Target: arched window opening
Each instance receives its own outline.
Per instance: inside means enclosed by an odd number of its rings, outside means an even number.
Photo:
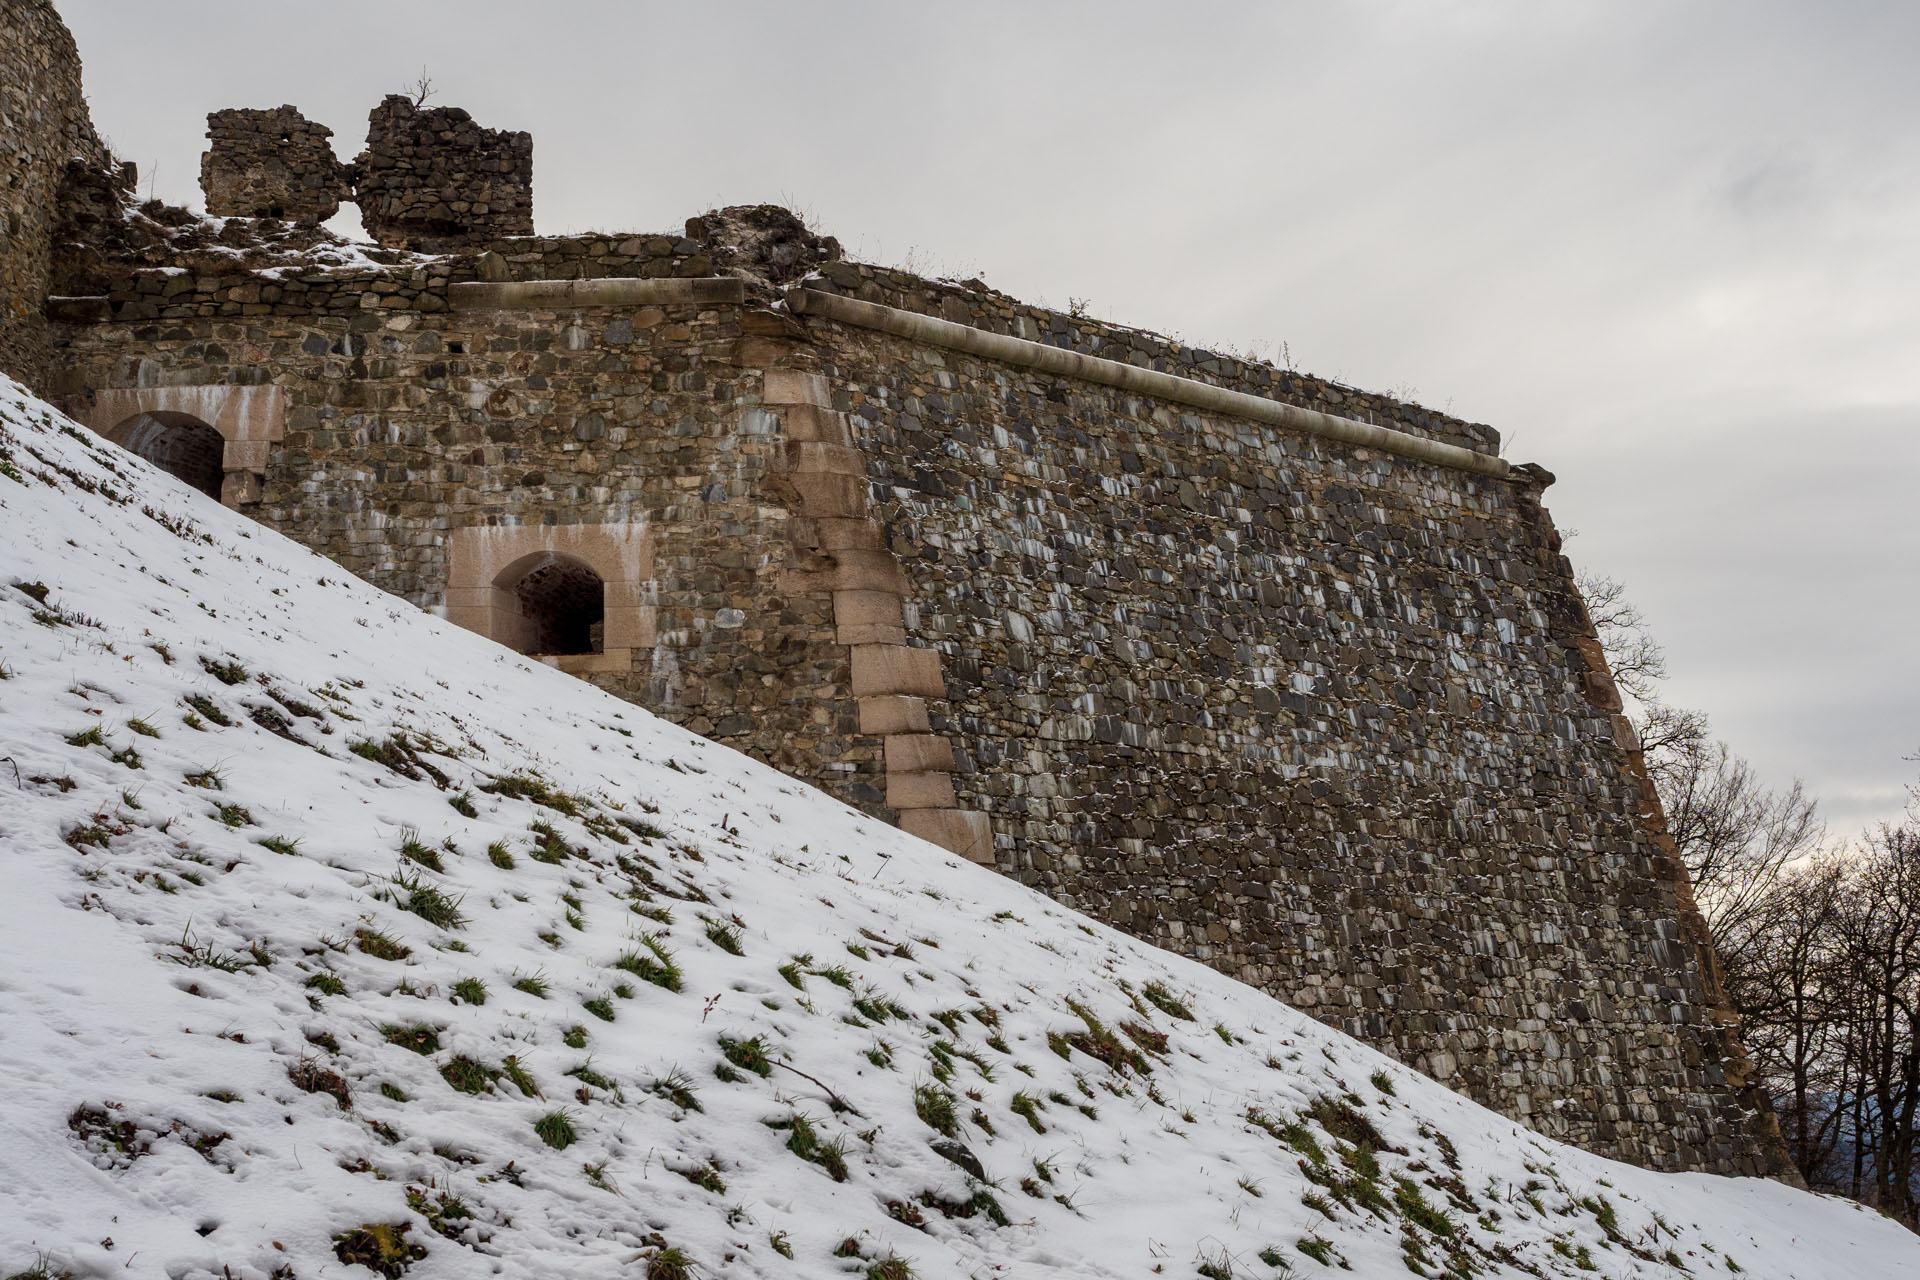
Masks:
[[[196,418],[176,412],[154,412],[142,414],[128,426],[116,434],[126,449],[218,501],[221,497],[225,440],[217,430]]]
[[[543,655],[602,653],[605,588],[601,576],[581,559],[549,552],[511,567],[495,584],[514,599],[519,617],[514,646],[525,653]]]

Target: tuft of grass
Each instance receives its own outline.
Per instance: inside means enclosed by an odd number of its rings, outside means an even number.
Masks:
[[[543,1096],[533,1077],[515,1055],[510,1055],[503,1059],[501,1067],[501,1075],[512,1083],[525,1096],[530,1098]]]
[[[1223,1247],[1218,1254],[1212,1255],[1201,1254],[1201,1259],[1197,1265],[1197,1274],[1205,1280],[1236,1280],[1231,1257]]]
[[[438,850],[426,844],[420,839],[417,829],[410,827],[402,827],[400,857],[436,873],[444,872],[444,865]]]
[[[1075,1000],[1068,999],[1068,1007],[1085,1025],[1086,1031],[1066,1034],[1063,1038],[1068,1045],[1098,1060],[1117,1073],[1124,1074],[1129,1068],[1142,1075],[1150,1074],[1151,1065],[1143,1053],[1129,1046],[1104,1025],[1090,1010]]]
[[[1376,1071],[1370,1076],[1370,1080],[1376,1089],[1389,1096],[1395,1096],[1396,1090],[1391,1077],[1383,1071]]]
[[[1324,1266],[1334,1266],[1336,1257],[1331,1241],[1315,1236],[1303,1238],[1296,1242],[1296,1248],[1303,1254]]]
[[[1036,1134],[1046,1134],[1047,1128],[1038,1117],[1038,1112],[1043,1104],[1024,1091],[1017,1091],[1013,1096],[1008,1108],[1026,1121]]]
[[[223,712],[220,707],[205,695],[187,695],[184,700],[193,713],[220,727],[232,727],[235,722]],[[190,716],[189,723],[193,723]]]
[[[486,1003],[488,993],[485,981],[474,977],[465,977],[455,982],[452,987],[454,997],[460,1001],[475,1006],[480,1006]]]
[[[355,930],[355,944],[358,950],[375,958],[394,961],[403,960],[411,955],[412,950],[385,932],[364,928]]]
[[[886,1258],[871,1262],[865,1273],[865,1280],[917,1280],[917,1274],[907,1260],[890,1253]]]
[[[550,985],[541,973],[515,978],[512,984],[513,988],[536,997],[544,999],[550,993]]]
[[[305,981],[304,986],[330,996],[342,996],[347,994],[347,987],[341,979],[332,973],[320,972],[310,975]]]
[[[636,939],[643,949],[626,952],[613,962],[613,967],[628,972],[670,992],[681,991],[683,974],[674,959],[673,954],[659,935],[647,932]]]
[[[486,851],[489,861],[497,868],[510,870],[515,868],[516,860],[504,840],[497,840],[488,846]]]
[[[585,1084],[611,1094],[620,1095],[620,1090],[617,1082],[594,1069],[591,1058],[569,1070],[564,1074],[580,1080]]]
[[[425,1056],[438,1052],[440,1045],[437,1031],[432,1027],[416,1024],[383,1024],[378,1028],[387,1042]]]
[[[678,1068],[672,1068],[664,1076],[656,1078],[649,1087],[650,1091],[685,1111],[700,1112],[702,1108],[692,1087],[691,1077]]]
[[[86,729],[69,736],[65,740],[68,745],[77,747],[100,746],[106,745],[102,726],[95,724]]]
[[[455,930],[463,928],[468,921],[459,909],[463,898],[450,898],[438,886],[403,867],[390,878],[389,885],[383,896],[401,909],[418,916],[428,923],[442,929]]]
[[[695,1185],[716,1194],[725,1194],[726,1184],[717,1166],[710,1162],[674,1171]]]
[[[841,1138],[828,1142],[821,1139],[809,1118],[797,1111],[787,1117],[767,1122],[770,1128],[788,1130],[787,1149],[802,1159],[820,1166],[837,1182],[845,1182],[849,1176],[845,1158],[845,1139]]]
[[[352,1104],[348,1084],[342,1075],[326,1067],[316,1059],[304,1057],[287,1068],[289,1081],[305,1092],[322,1093],[332,1097],[340,1110],[352,1110]]]
[[[427,1256],[427,1249],[404,1239],[411,1223],[367,1223],[333,1237],[335,1256],[346,1265],[361,1264],[389,1280],[397,1280],[411,1265]]]
[[[588,1031],[584,1025],[576,1024],[562,1030],[561,1034],[563,1043],[568,1047],[574,1049],[585,1049],[588,1037]]]
[[[1146,984],[1141,992],[1144,998],[1163,1013],[1179,1020],[1188,1021],[1195,1020],[1188,1006],[1173,994],[1165,984],[1157,980]]]
[[[604,995],[583,1000],[583,1007],[591,1014],[603,1021],[610,1022],[614,1021],[615,1015],[614,1009],[610,999]]]
[[[704,918],[703,923],[704,932],[709,941],[724,951],[735,956],[744,956],[744,951],[741,942],[738,928],[728,922],[713,918]]]
[[[547,1145],[556,1150],[563,1150],[578,1140],[578,1134],[569,1111],[563,1108],[549,1113],[535,1122],[534,1129],[537,1136]]]
[[[914,1106],[917,1116],[932,1129],[948,1138],[957,1138],[960,1124],[955,1111],[955,1099],[952,1093],[935,1085],[927,1084],[915,1084],[913,1094]]]
[[[777,971],[786,982],[795,990],[804,991],[806,966],[812,963],[811,955],[801,955],[795,957],[785,964],[778,967]]]
[[[648,1258],[644,1280],[694,1280],[693,1262],[690,1256],[677,1247],[658,1247]]]
[[[529,828],[536,837],[534,849],[530,855],[537,861],[553,865],[563,864],[568,858],[585,852],[572,846],[549,823],[534,821]]]
[[[499,1070],[466,1055],[456,1055],[440,1068],[440,1073],[449,1086],[460,1092],[471,1094],[483,1094],[501,1074]]]
[[[463,791],[449,798],[448,802],[452,808],[463,816],[471,819],[478,817],[478,811],[473,802],[470,791]]]
[[[723,1035],[717,1039],[724,1057],[732,1065],[764,1078],[770,1075],[772,1065],[769,1047],[764,1037],[757,1036],[744,1040],[738,1040]]]
[[[1458,1228],[1451,1216],[1433,1206],[1424,1196],[1419,1186],[1412,1180],[1404,1176],[1395,1176],[1393,1200],[1405,1220],[1424,1229],[1437,1237],[1451,1238]]]
[[[525,799],[570,817],[579,818],[585,810],[584,801],[553,788],[544,780],[533,774],[509,774],[497,777],[479,788],[483,792],[503,797]]]
[[[246,807],[238,804],[223,804],[216,807],[216,815],[223,825],[232,828],[254,825],[254,821],[250,812]]]
[[[246,669],[236,662],[217,662],[202,655],[198,661],[204,670],[225,685],[230,686],[236,685],[246,680],[248,675]]]
[[[275,835],[256,839],[254,843],[271,851],[286,855],[298,855],[300,842],[298,838],[291,839]]]
[[[186,774],[184,779],[187,785],[206,790],[224,790],[224,776],[216,767],[209,768]]]
[[[155,727],[143,717],[134,717],[127,722],[128,729],[138,735],[158,739],[161,735],[160,730]]]

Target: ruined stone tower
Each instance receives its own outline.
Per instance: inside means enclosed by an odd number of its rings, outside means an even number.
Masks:
[[[194,220],[153,209],[148,241],[109,253],[97,293],[58,301],[43,324],[60,361],[38,384],[78,418],[414,604],[540,658],[1129,931],[1237,975],[1551,1135],[1650,1166],[1778,1172],[1784,1156],[1739,1044],[1708,941],[1541,495],[1551,476],[1504,460],[1492,428],[956,283],[853,262],[782,209],[716,210],[671,233],[553,238],[531,235],[530,141],[388,98],[347,178],[386,265],[328,266],[325,233],[228,224],[243,261],[193,257]],[[208,197],[310,219],[340,194],[315,134],[285,109],[215,117]]]

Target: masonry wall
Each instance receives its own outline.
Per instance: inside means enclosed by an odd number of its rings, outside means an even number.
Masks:
[[[0,6],[0,370],[38,387],[48,354],[48,328],[42,316],[50,277],[60,183],[69,159],[79,157],[99,167],[108,159],[91,125],[81,90],[81,65],[71,36],[48,0],[9,0]]]
[[[66,328],[58,396],[65,408],[108,434],[128,401],[111,389],[271,386],[284,403],[284,434],[263,452],[260,481],[241,509],[422,608],[447,609],[460,533],[486,530],[508,549],[539,541],[539,530],[599,526],[642,534],[647,568],[641,591],[622,602],[645,613],[640,643],[618,669],[584,656],[555,660],[587,680],[880,813],[881,742],[858,737],[847,649],[835,645],[830,591],[791,591],[792,527],[775,419],[760,408],[765,371],[736,358],[753,322],[745,305],[567,306],[554,309],[464,309],[448,300],[449,285],[476,272],[475,259],[440,259],[414,270],[317,273],[299,279],[135,271],[107,304],[110,320]],[[676,278],[701,247],[680,237],[622,237],[594,246],[627,277]],[[535,241],[502,245],[529,275],[557,274],[566,256]]]
[[[258,486],[229,492],[261,519],[424,608],[463,608],[462,545],[573,545],[597,526],[634,532],[644,546],[644,640],[615,664],[576,662],[582,677],[1045,890],[1064,902],[1249,981],[1549,1134],[1650,1166],[1754,1173],[1775,1168],[1765,1120],[1743,1109],[1744,1064],[1680,870],[1641,814],[1654,808],[1620,724],[1533,474],[1483,478],[1035,373],[761,305],[763,289],[742,287],[732,302],[673,305],[474,304],[472,280],[684,280],[709,274],[725,252],[684,236],[497,241],[488,252],[396,269],[287,278],[133,271],[101,306],[107,320],[64,329],[62,394],[80,417],[145,387],[270,387],[284,402],[284,436],[262,450]],[[1498,447],[1488,428],[962,287],[831,262],[812,284],[1481,448]]]
[[[996,865],[1068,904],[1246,980],[1546,1133],[1650,1166],[1756,1172],[1769,1168],[1768,1133],[1739,1100],[1746,1070],[1683,878],[1640,813],[1651,807],[1604,674],[1578,650],[1585,617],[1531,475],[1489,479],[1179,408],[818,320],[808,323],[819,361],[866,457],[876,515],[905,571],[904,622],[911,642],[940,652],[947,693],[931,724],[952,743],[959,805],[990,815]],[[975,293],[842,264],[817,286],[1228,384],[1271,377],[1268,394],[1485,449],[1497,439],[1486,429],[1229,362]]]

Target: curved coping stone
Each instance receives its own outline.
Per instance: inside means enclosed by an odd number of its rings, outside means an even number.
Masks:
[[[447,301],[453,310],[552,309],[585,306],[695,305],[739,305],[745,303],[745,282],[732,277],[702,277],[698,278],[611,278],[576,280],[542,280],[511,282],[460,282],[447,285]]]
[[[1524,469],[1512,467],[1502,458],[1385,427],[1336,416],[1237,391],[896,308],[802,287],[786,294],[786,307],[798,314],[816,316],[1002,362],[1108,386],[1206,410],[1249,419],[1429,463],[1503,479],[1531,480]]]

